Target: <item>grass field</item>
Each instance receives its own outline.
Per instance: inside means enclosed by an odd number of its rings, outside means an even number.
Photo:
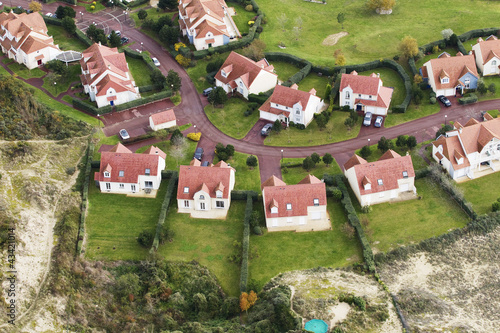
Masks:
[[[368,219],[368,226],[364,228],[372,247],[380,251],[385,252],[403,245],[412,244],[431,237],[443,234],[453,229],[464,227],[468,221],[468,217],[459,207],[454,200],[437,185],[427,178],[415,180],[417,194],[423,198],[399,202],[372,205],[372,212],[366,214],[358,213],[361,221]],[[359,205],[357,199],[353,197],[353,201],[359,212]]]
[[[296,184],[306,177],[307,175],[311,174],[315,176],[319,179],[323,178],[324,174],[333,174],[342,173],[341,169],[337,162],[335,161],[330,165],[328,167],[321,161],[311,170],[309,172],[305,170],[302,166],[296,167],[287,167],[287,169],[282,169],[282,173],[283,181],[287,184]],[[302,162],[304,158],[284,158],[282,164],[283,166],[297,164]]]
[[[388,68],[376,68],[376,69],[359,73],[361,75],[368,76],[373,73],[378,73],[385,87],[390,87],[394,88],[391,101],[391,106],[399,105],[403,102],[406,96],[406,91],[404,85],[404,83],[401,78],[396,71]]]
[[[68,35],[64,28],[62,26],[58,26],[50,24],[47,24],[48,34],[54,38],[54,43],[59,45],[59,49],[66,51],[71,50],[81,52],[88,48],[86,45],[77,38],[73,36]]]
[[[236,97],[232,97],[224,104],[223,108],[215,107],[215,108],[210,104],[205,107],[205,112],[209,120],[220,130],[227,135],[228,135],[237,139],[243,139],[250,130],[259,119],[259,113],[257,109],[249,116],[245,118],[244,113],[247,109],[247,102],[242,99]]]
[[[39,78],[45,75],[46,73],[40,69],[38,68],[28,69],[27,67],[16,62],[13,62],[8,65],[8,68],[11,70],[18,76],[25,79],[35,78]]]
[[[267,45],[266,51],[282,51],[277,46],[281,41],[287,46],[286,52],[308,60],[318,65],[333,66],[333,52],[337,49],[342,49],[348,64],[362,63],[382,58],[391,58],[398,53],[398,46],[402,38],[407,35],[416,38],[419,46],[442,38],[441,33],[442,29],[450,28],[458,35],[473,29],[491,27],[500,9],[500,3],[491,1],[456,0],[450,8],[450,2],[429,0],[411,1],[397,1],[391,15],[379,15],[367,9],[365,1],[327,1],[326,5],[298,0],[287,1],[262,0],[257,3],[268,19],[268,24],[264,25],[264,31],[260,37]],[[322,45],[323,40],[329,36],[343,31],[349,34],[339,40],[337,44],[330,46]],[[292,28],[298,25],[296,20],[299,16],[303,22],[301,32],[297,41]],[[339,12],[345,13],[344,29],[342,29],[336,18]],[[283,13],[287,19],[283,31],[278,19]],[[417,22],[417,27],[409,22]],[[476,17],[482,17],[479,22]]]
[[[492,207],[492,203],[496,201],[500,196],[499,187],[500,189],[500,174],[495,173],[464,182],[456,185],[464,191],[465,198],[472,203],[474,211],[479,215],[491,212]]]
[[[249,31],[249,27],[248,22],[253,19],[256,15],[256,13],[252,11],[246,11],[244,7],[234,2],[232,2],[228,4],[229,7],[233,7],[235,9],[236,15],[232,16],[232,18],[241,34],[250,32]]]
[[[387,116],[384,122],[384,127],[388,128],[394,126],[410,121],[440,112],[440,105],[438,101],[436,104],[430,104],[429,99],[431,90],[423,90],[423,98],[420,105],[415,105],[414,102],[411,102],[407,109],[405,113],[392,113]],[[391,103],[391,105],[397,105],[392,103]]]
[[[300,90],[309,92],[313,87],[316,91],[316,95],[322,99],[323,99],[326,93],[326,86],[329,82],[328,77],[324,76],[319,76],[315,73],[311,73],[298,83],[299,89]]]
[[[158,252],[168,260],[173,260],[190,261],[195,260],[201,264],[208,267],[211,272],[215,274],[223,289],[227,293],[231,296],[239,296],[239,288],[240,266],[229,261],[228,257],[237,251],[233,243],[236,241],[241,242],[243,230],[243,222],[245,206],[246,202],[233,200],[227,216],[226,220],[206,219],[200,219],[190,218],[190,214],[181,214],[177,213],[177,207],[176,203],[172,204],[167,215],[166,224],[175,234],[172,241],[160,246]]]
[[[292,127],[282,131],[278,134],[273,131],[271,133],[264,141],[265,145],[274,146],[312,146],[338,142],[357,137],[358,136],[361,124],[361,120],[359,120],[355,127],[351,130],[349,132],[344,124],[345,119],[350,115],[347,112],[333,111],[325,130],[319,131],[317,124],[314,120],[309,124],[305,130],[300,130],[296,128]]]
[[[293,232],[276,232],[270,233],[266,232],[261,236],[252,235],[250,239],[250,253],[257,253],[258,257],[250,260],[250,280],[255,280],[260,289],[269,279],[282,272],[319,267],[340,267],[354,264],[362,258],[361,249],[356,238],[350,239],[341,231],[341,226],[347,222],[341,204],[328,198],[328,210],[332,224],[332,230],[328,231],[304,232],[299,233]]]
[[[94,185],[93,177],[91,177],[89,189],[89,200],[88,213],[86,221],[86,228],[88,240],[86,247],[86,256],[91,259],[98,260],[144,260],[150,250],[140,246],[136,240],[137,235],[144,230],[148,230],[154,233],[158,219],[161,205],[168,185],[168,181],[163,181],[155,199],[147,198],[127,197],[127,195],[103,193]]]
[[[260,177],[259,166],[251,169],[246,165],[246,161],[249,154],[235,152],[234,156],[227,162],[236,170],[235,175],[235,185],[234,190],[251,190],[260,193],[260,189],[261,181]],[[218,163],[215,159],[213,163]]]
[[[135,81],[137,86],[152,85],[150,77],[151,71],[145,62],[141,59],[137,59],[130,57],[125,57],[132,75]]]

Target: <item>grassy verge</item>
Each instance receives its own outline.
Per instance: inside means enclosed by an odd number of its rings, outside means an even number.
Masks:
[[[273,131],[271,133],[265,140],[265,145],[274,146],[310,146],[338,142],[357,137],[358,136],[361,124],[361,120],[359,120],[355,127],[349,131],[344,124],[345,119],[350,115],[348,113],[339,111],[333,111],[325,130],[320,131],[315,121],[312,121],[305,130],[301,130],[294,128],[289,128],[277,134]]]
[[[150,69],[142,59],[137,59],[130,57],[126,57],[127,62],[132,75],[135,81],[137,86],[151,85],[150,73],[151,73]]]
[[[49,24],[47,24],[48,34],[54,38],[55,44],[58,44],[60,49],[66,51],[71,50],[81,52],[88,48],[87,46],[77,38],[68,34],[62,26],[58,26]]]
[[[440,105],[438,101],[436,104],[429,104],[429,98],[431,90],[423,90],[424,96],[420,105],[416,105],[412,102],[407,109],[405,113],[392,113],[387,116],[384,122],[384,127],[388,128],[394,126],[417,119],[440,112]]]
[[[83,2],[78,2],[78,5],[85,7],[86,11],[90,13],[95,13],[105,9],[106,8],[102,3],[98,1],[93,1],[96,2],[95,7],[93,10],[91,8],[92,4],[90,4]]]
[[[247,109],[247,102],[239,98],[234,97],[231,98],[225,103],[223,108],[215,108],[210,104],[205,107],[205,112],[210,121],[220,130],[227,135],[228,135],[237,139],[243,139],[250,130],[259,119],[259,112],[255,111],[249,116],[245,118],[244,113]]]
[[[145,9],[148,15],[147,15],[146,19],[152,19],[156,21],[159,18],[163,16],[167,15],[171,18],[172,14],[164,12],[163,10],[159,10],[156,8],[147,8],[149,9]],[[130,14],[130,16],[135,22],[136,27],[140,27],[143,22],[143,20],[138,19],[138,11],[135,12]],[[134,10],[141,8],[139,7],[135,7]]]
[[[148,253],[149,249],[141,247],[135,239],[141,231],[146,230],[154,233],[163,199],[168,185],[168,181],[163,181],[155,199],[148,198],[128,197],[126,195],[102,193],[94,184],[92,176],[89,188],[89,205],[86,223],[88,240],[86,248],[86,256],[91,259],[98,260],[144,260]]]
[[[324,76],[319,76],[315,73],[311,73],[308,75],[302,80],[298,83],[299,89],[300,90],[309,92],[313,87],[317,92],[316,95],[322,99],[324,98],[326,91],[326,86],[329,82],[329,81],[328,77]]]
[[[500,174],[496,173],[458,184],[456,185],[464,191],[465,198],[472,203],[474,211],[479,215],[491,212],[492,207],[492,203],[496,201],[498,197],[500,197],[498,189],[500,188]]]
[[[8,68],[14,72],[14,74],[24,79],[37,78],[39,78],[45,75],[46,73],[40,69],[39,68],[29,69],[25,66],[17,63],[18,62],[13,62],[8,65]]]
[[[317,164],[312,170],[306,171],[302,166],[296,167],[289,167],[285,169],[282,169],[282,173],[283,181],[288,184],[296,184],[306,177],[307,175],[311,174],[315,176],[319,179],[323,178],[324,174],[333,174],[342,173],[341,168],[335,160],[332,164],[327,167],[322,161]],[[301,158],[284,158],[282,164],[283,166],[297,164],[302,163],[303,159]]]
[[[260,288],[271,278],[282,272],[312,268],[320,266],[329,267],[340,267],[353,264],[362,259],[361,249],[356,239],[349,239],[341,230],[342,225],[347,221],[340,203],[328,198],[328,210],[332,224],[332,230],[328,231],[304,232],[299,233],[293,232],[276,232],[270,233],[266,232],[261,236],[252,235],[250,239],[250,252],[258,256],[250,260],[250,280],[254,279]]]
[[[197,219],[191,218],[189,214],[181,214],[177,213],[176,202],[171,206],[166,221],[166,226],[175,233],[172,241],[160,246],[158,252],[168,260],[173,260],[190,261],[195,260],[202,265],[206,266],[215,274],[223,289],[227,293],[231,296],[239,296],[239,286],[240,268],[238,264],[229,261],[229,256],[237,253],[237,248],[232,244],[236,241],[241,242],[243,230],[243,222],[245,206],[245,201],[232,201],[226,220],[204,219]]]

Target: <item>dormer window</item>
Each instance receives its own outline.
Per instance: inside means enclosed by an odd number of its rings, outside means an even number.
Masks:
[[[358,94],[358,97],[361,98],[361,94]]]
[[[222,191],[216,191],[216,197],[218,198],[222,198]]]
[[[227,73],[223,70],[221,70],[221,75],[226,78],[227,78]]]
[[[184,187],[183,193],[189,193],[189,187]]]
[[[145,175],[150,175],[150,170],[151,169],[147,168],[145,170]]]
[[[378,185],[383,185],[383,183],[382,179],[378,179],[377,181]]]
[[[109,178],[110,177],[110,173],[107,171],[104,172],[104,177]]]
[[[369,95],[369,99],[372,99],[372,95]]]
[[[292,204],[291,203],[287,203],[286,205],[286,209],[288,210],[292,210]]]
[[[272,207],[271,210],[272,215],[274,213],[278,213],[278,208],[276,207]]]
[[[445,77],[441,79],[441,82],[442,84],[449,83],[449,78]]]
[[[314,200],[313,198],[313,202],[314,206],[319,206],[319,199],[315,198]]]
[[[121,170],[119,172],[119,177],[124,177],[124,172],[125,171]]]
[[[492,60],[491,64],[492,66],[496,66],[497,64],[496,60]]]
[[[407,171],[403,171],[402,174],[403,174],[403,178],[408,178],[408,172]]]

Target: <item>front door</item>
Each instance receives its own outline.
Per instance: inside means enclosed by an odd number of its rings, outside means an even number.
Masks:
[[[114,101],[112,99],[110,102],[111,107],[112,106],[114,105]]]
[[[38,67],[39,66],[42,65],[42,61],[40,58],[37,62]]]

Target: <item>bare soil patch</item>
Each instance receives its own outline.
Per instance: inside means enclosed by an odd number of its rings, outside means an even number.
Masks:
[[[336,44],[340,39],[341,38],[348,35],[348,32],[343,31],[335,34],[333,34],[328,36],[323,40],[322,45],[327,46],[332,46]]]

